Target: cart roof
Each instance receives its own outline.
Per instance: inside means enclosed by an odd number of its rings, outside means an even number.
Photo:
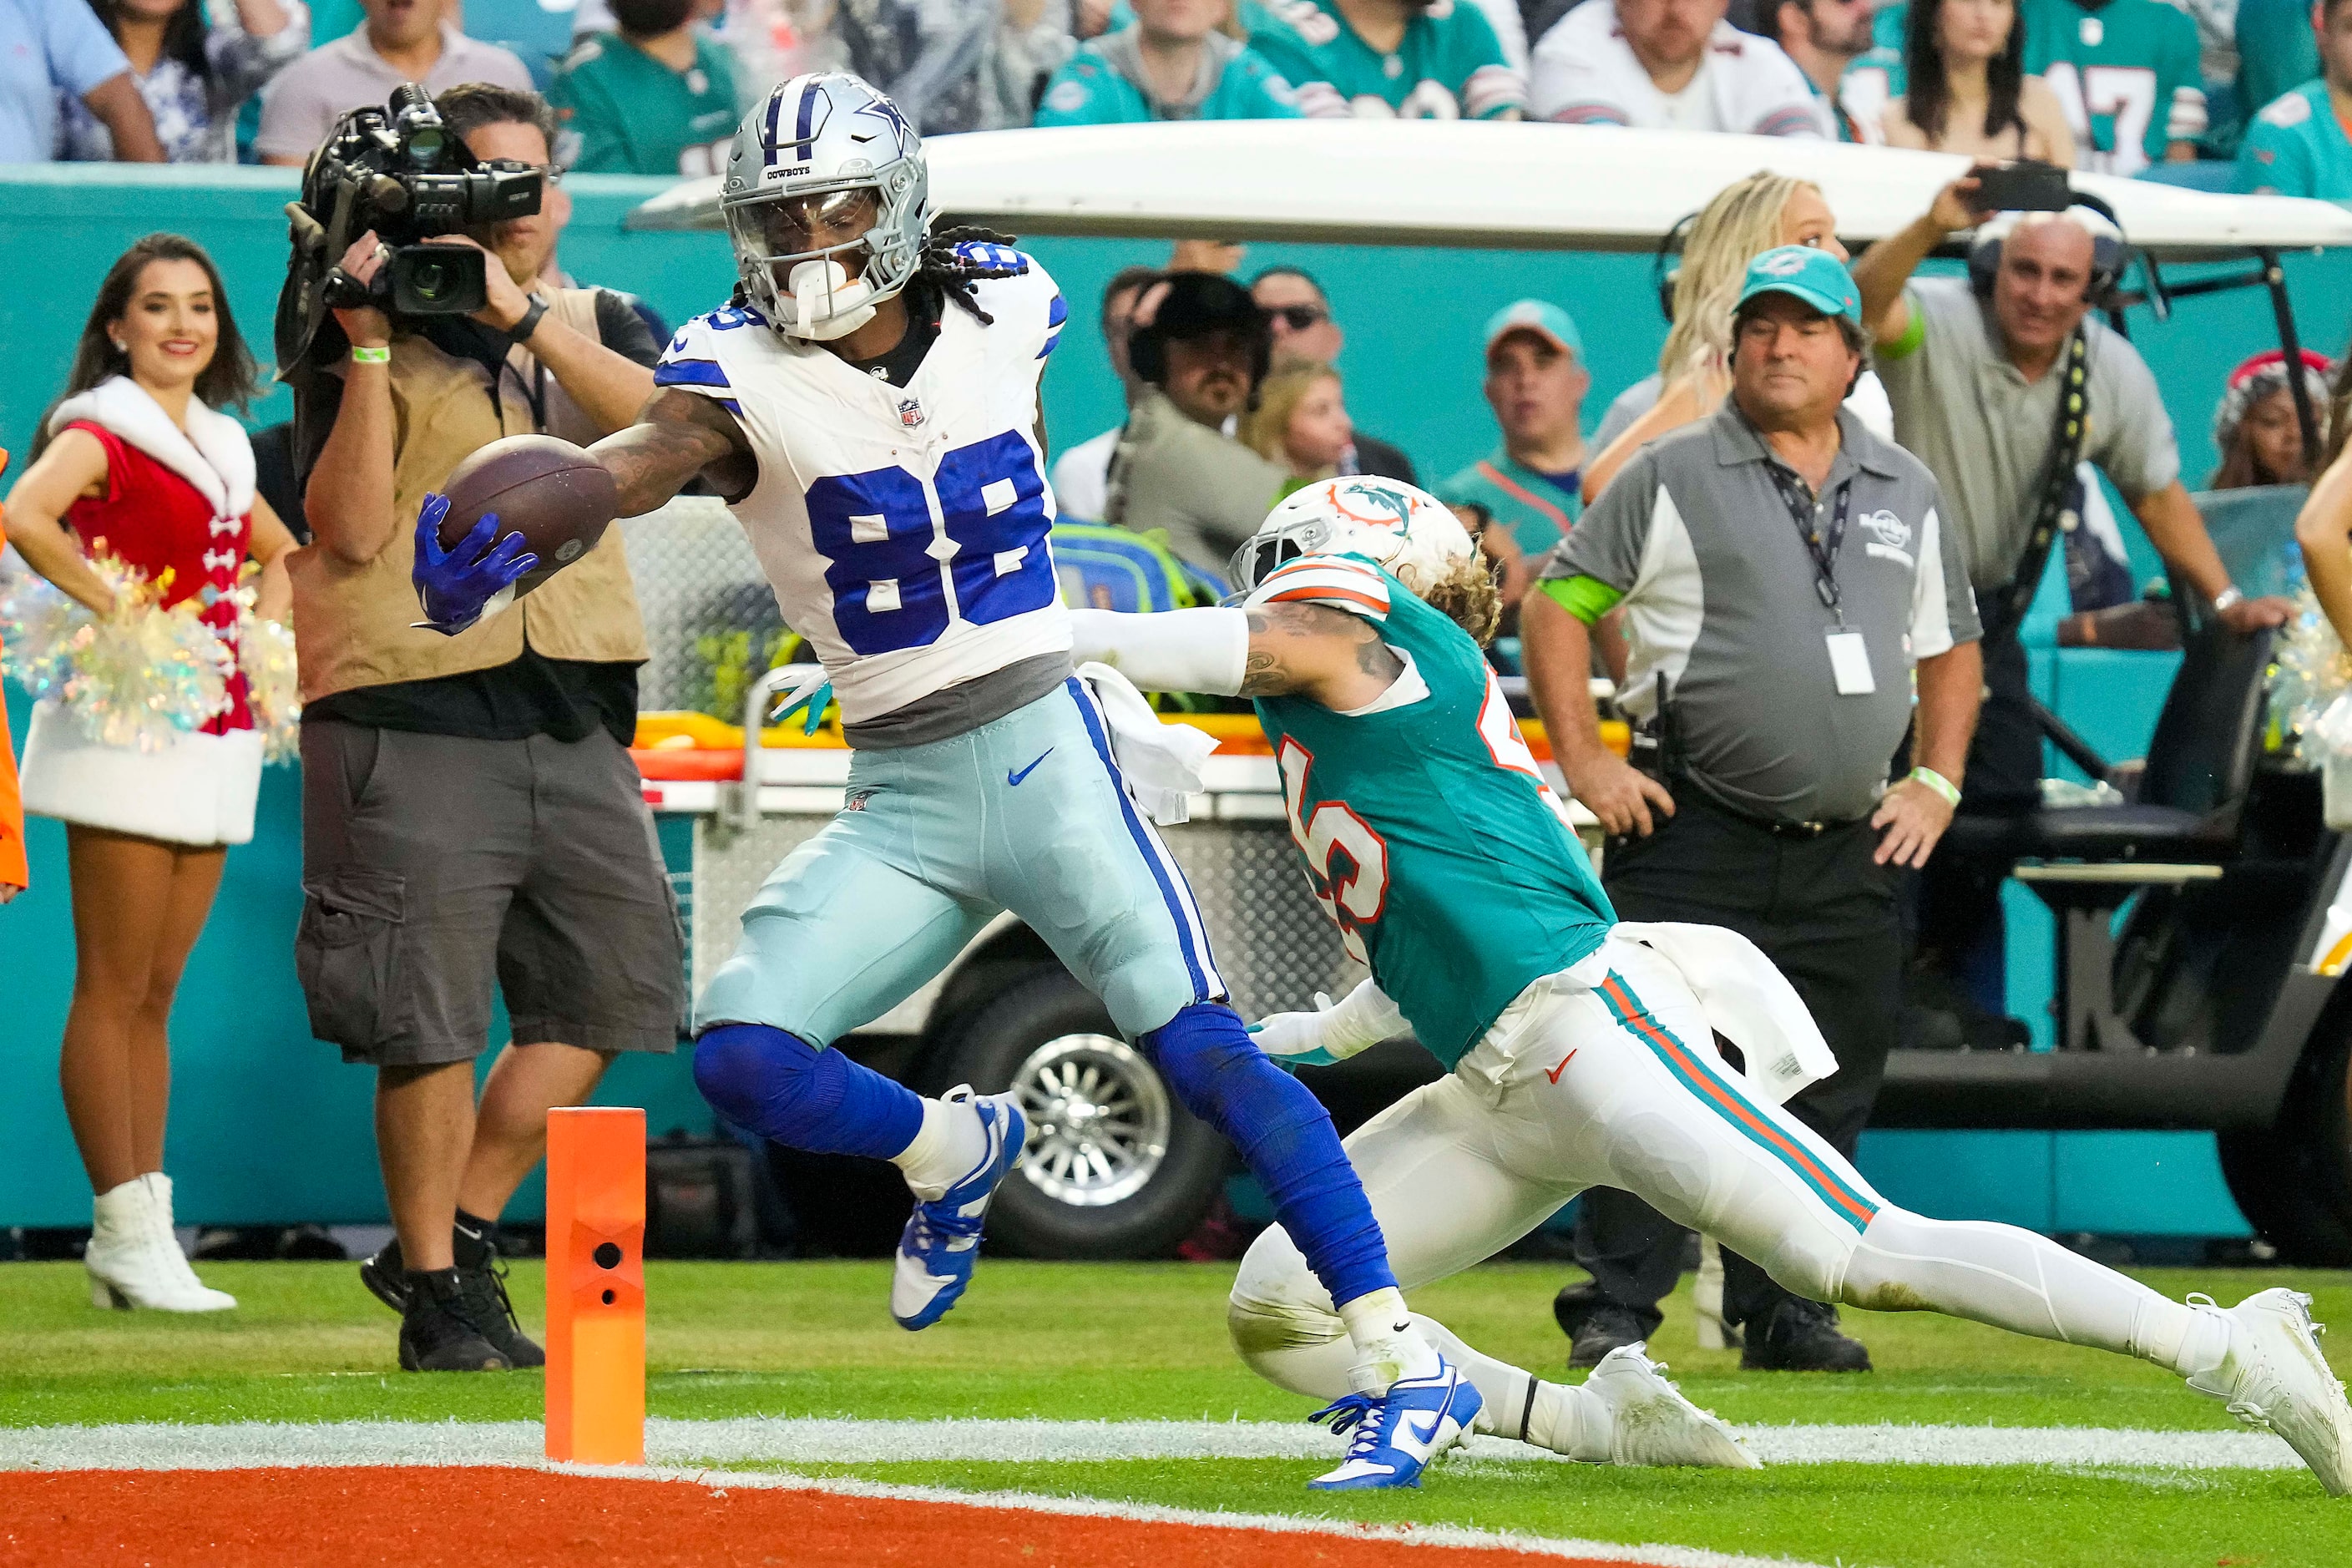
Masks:
[[[1644,252],[1724,185],[1761,167],[1809,179],[1823,188],[1847,240],[1864,243],[1896,230],[1924,211],[1935,190],[1967,167],[1959,156],[1801,140],[1625,129],[1432,121],[1254,121],[1017,130],[936,137],[928,142],[932,197],[940,212],[1032,235],[1266,240]],[[2110,203],[2132,242],[2167,260],[2352,244],[2352,210],[2312,199],[2210,195],[2152,182],[2077,173],[2074,183]],[[717,228],[719,178],[687,182],[637,208],[631,227]]]

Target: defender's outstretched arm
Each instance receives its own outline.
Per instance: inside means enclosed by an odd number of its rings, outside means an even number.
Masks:
[[[711,398],[673,388],[657,388],[639,414],[638,422],[595,443],[587,450],[613,473],[619,493],[619,516],[633,517],[653,510],[670,500],[697,474],[706,472],[722,495],[732,500],[748,494],[757,480],[757,464],[740,424],[731,413]]]
[[[1403,670],[1402,662],[1368,622],[1347,613],[1310,604],[1284,603],[1238,608],[1209,608],[1138,615],[1087,609],[1073,610],[1075,661],[1109,664],[1147,689],[1249,696],[1300,695],[1338,710],[1360,707],[1376,700]]]

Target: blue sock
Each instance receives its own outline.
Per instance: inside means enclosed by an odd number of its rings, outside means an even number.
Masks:
[[[1257,1049],[1237,1013],[1222,1003],[1197,1003],[1181,1009],[1168,1024],[1141,1037],[1141,1044],[1184,1105],[1233,1143],[1267,1192],[1281,1223],[1336,1304],[1395,1286],[1381,1232],[1327,1110],[1304,1086]]]
[[[712,1027],[698,1037],[692,1066],[698,1089],[725,1118],[770,1140],[799,1150],[890,1159],[908,1149],[922,1127],[923,1101],[912,1091],[835,1050],[815,1047],[786,1030],[761,1025],[732,1024]]]

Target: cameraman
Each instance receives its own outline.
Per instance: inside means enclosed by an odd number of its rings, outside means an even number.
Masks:
[[[317,541],[293,558],[294,616],[302,651],[305,907],[296,953],[315,1034],[378,1070],[375,1124],[396,1241],[361,1267],[363,1283],[403,1313],[399,1363],[409,1370],[485,1370],[544,1363],[505,1300],[489,1239],[500,1208],[543,1154],[547,1110],[586,1101],[615,1051],[673,1049],[683,1005],[682,936],[627,746],[636,721],[636,667],[647,654],[619,531],[532,595],[455,637],[417,628],[410,519],[464,458],[501,437],[542,431],[585,443],[628,425],[650,393],[658,344],[617,295],[540,284],[569,208],[550,163],[553,116],[536,94],[469,82],[436,100],[447,130],[482,161],[546,171],[541,211],[439,242],[488,251],[488,305],[473,316],[394,321],[373,307],[335,310],[352,350],[339,374],[313,378],[328,403],[308,427],[331,426],[311,468],[304,508]],[[494,984],[504,992],[513,1031],[476,1105],[473,1061],[486,1047]],[[372,232],[341,257],[343,271],[365,283],[385,261]]]

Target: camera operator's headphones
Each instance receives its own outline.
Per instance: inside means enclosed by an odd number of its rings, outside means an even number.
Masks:
[[[2094,258],[2084,296],[2093,308],[2104,308],[2122,279],[2130,258],[2130,247],[2110,205],[2090,193],[2077,191],[2063,216],[2072,219],[2091,235]],[[2005,239],[2032,214],[2004,211],[1979,225],[1969,246],[1967,265],[1970,289],[1980,300],[1990,300],[2000,270]]]
[[[1654,254],[1652,287],[1663,316],[1670,327],[1675,321],[1675,306],[1685,245],[1703,209],[1697,209],[1685,214],[1675,222],[1662,239]]]
[[[1167,344],[1230,331],[1244,339],[1251,353],[1249,408],[1255,410],[1258,392],[1271,367],[1272,323],[1246,289],[1223,274],[1181,270],[1166,275],[1167,291],[1160,302],[1150,323],[1133,329],[1129,346],[1130,368],[1147,384],[1164,388],[1167,375]]]

